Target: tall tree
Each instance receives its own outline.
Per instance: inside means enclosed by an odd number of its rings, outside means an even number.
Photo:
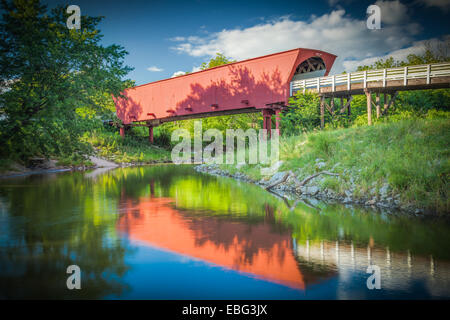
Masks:
[[[35,153],[44,155],[74,152],[75,143],[81,131],[79,118],[75,110],[79,107],[87,106],[95,110],[100,110],[105,104],[99,103],[99,99],[111,99],[111,94],[118,95],[127,86],[123,78],[131,69],[123,64],[124,56],[128,53],[119,45],[104,46],[100,44],[102,36],[97,27],[102,17],[81,16],[81,29],[67,29],[66,22],[68,15],[65,7],[58,7],[50,11],[37,0],[1,0],[0,10],[4,13],[0,22],[0,114],[0,155],[20,154],[23,159]]]
[[[211,60],[207,62],[203,62],[201,66],[200,67],[201,70],[205,70],[211,68],[235,62],[237,61],[226,57],[224,54],[220,53],[216,53],[216,56],[210,59]]]

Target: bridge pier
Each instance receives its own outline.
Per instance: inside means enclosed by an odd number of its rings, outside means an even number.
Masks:
[[[379,119],[381,115],[380,98],[380,94],[378,91],[376,94],[376,113],[377,119]]]
[[[323,129],[324,129],[324,125],[325,119],[324,120],[325,112],[325,98],[323,95],[320,99],[320,128]]]
[[[262,110],[263,120],[263,129],[266,130],[267,130],[267,137],[271,137],[272,121],[273,110],[269,109],[264,109]]]
[[[371,93],[370,91],[366,89],[365,92],[366,97],[367,101],[367,109],[368,125],[372,125],[372,98]]]
[[[153,129],[153,126],[150,126],[148,127],[149,131],[149,141],[152,145],[154,141]]]
[[[123,139],[125,136],[125,128],[124,127],[120,127],[119,129],[120,135]]]
[[[275,125],[278,135],[280,135],[280,119],[281,109],[277,109],[276,108],[275,113],[276,118]]]

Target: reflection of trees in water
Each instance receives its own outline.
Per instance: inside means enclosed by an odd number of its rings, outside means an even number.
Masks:
[[[219,247],[223,247],[227,251],[238,243],[241,248],[241,255],[238,256],[239,261],[235,261],[237,265],[246,264],[252,264],[254,258],[261,251],[265,251],[270,259],[277,259],[278,263],[282,264],[285,258],[286,250],[277,250],[277,256],[273,257],[273,250],[274,246],[288,249],[292,248],[290,236],[288,232],[283,233],[273,232],[268,224],[261,221],[256,224],[246,224],[242,219],[237,221],[221,219],[214,217],[206,217],[190,216],[186,221],[190,230],[194,232],[197,245],[202,246],[208,241]]]
[[[120,280],[128,268],[124,263],[125,247],[115,235],[116,215],[111,214],[116,200],[108,197],[115,196],[114,188],[109,188],[111,181],[106,181],[108,176],[103,176],[94,183],[84,180],[80,174],[59,174],[56,180],[50,176],[30,176],[20,180],[9,180],[3,184],[13,186],[0,188],[1,196],[8,203],[7,220],[8,226],[7,247],[0,248],[0,298],[82,298],[91,299],[100,298],[107,294],[120,294],[126,287]],[[73,263],[81,267],[81,290],[68,290],[66,286],[67,277],[66,268]]]
[[[432,255],[436,258],[450,260],[450,225],[443,221],[403,215],[395,215],[395,213],[380,213],[362,208],[348,208],[342,205],[318,203],[312,207],[302,203],[297,203],[294,209],[287,203],[269,194],[257,186],[236,182],[230,179],[200,174],[185,166],[172,166],[168,165],[138,170],[137,168],[127,169],[127,180],[122,184],[126,190],[126,197],[136,199],[145,194],[144,190],[148,190],[149,180],[154,181],[155,194],[176,199],[176,210],[186,210],[196,215],[225,217],[229,216],[235,219],[244,219],[247,224],[254,224],[264,220],[277,232],[284,233],[287,229],[291,231],[293,237],[300,241],[311,240],[333,240],[340,239],[352,240],[366,246],[373,239],[376,245],[389,246],[393,252],[410,250],[412,254],[423,255]],[[118,180],[124,173],[116,171]]]

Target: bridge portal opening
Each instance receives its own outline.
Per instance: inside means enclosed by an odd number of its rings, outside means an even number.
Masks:
[[[320,77],[324,76],[326,71],[326,67],[324,61],[319,57],[312,57],[299,64],[293,77],[291,81],[301,80],[311,78]]]

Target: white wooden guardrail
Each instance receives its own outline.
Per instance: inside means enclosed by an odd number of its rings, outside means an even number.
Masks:
[[[292,96],[295,91],[303,90],[304,93],[307,89],[316,89],[320,94],[320,87],[331,87],[332,92],[336,92],[336,86],[341,85],[346,85],[346,90],[351,90],[351,85],[357,83],[363,83],[363,88],[367,88],[369,82],[382,81],[382,87],[385,87],[387,81],[398,80],[403,80],[403,85],[408,86],[408,80],[415,79],[426,79],[426,84],[430,84],[431,78],[446,77],[450,76],[450,63],[438,63],[436,64],[418,65],[401,67],[385,69],[369,70],[329,76],[292,81],[290,84],[290,95]]]

